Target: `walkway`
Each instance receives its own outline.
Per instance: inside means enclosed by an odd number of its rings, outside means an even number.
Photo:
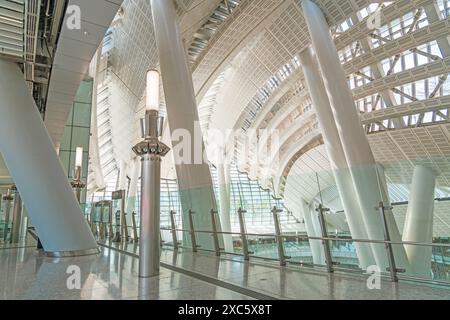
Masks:
[[[100,255],[65,259],[54,259],[45,257],[33,247],[6,249],[0,249],[0,299],[156,299],[201,300],[230,299],[235,300],[256,298],[275,299],[370,299],[450,299],[450,288],[432,286],[424,284],[404,282],[395,285],[388,281],[382,281],[380,290],[368,290],[365,276],[337,273],[333,274],[297,267],[280,268],[274,264],[259,261],[243,262],[240,257],[218,257],[208,253],[193,253],[186,250],[175,253],[170,250],[163,250],[161,257],[162,267],[160,276],[149,280],[140,280],[137,275],[138,261],[133,252],[137,252],[137,246],[128,245],[125,253],[102,246]],[[71,274],[66,273],[71,266],[79,266],[81,273],[81,289],[68,290],[67,282]]]
[[[138,259],[110,250],[102,249],[100,255],[65,259],[59,259],[47,258],[33,248],[23,248],[21,249],[0,249],[0,300],[11,299],[42,300],[80,300],[139,299],[154,300],[158,299],[167,300],[187,300],[228,299],[232,300],[251,299],[241,294],[162,268],[160,277],[140,281],[137,275]],[[67,273],[69,266],[79,266],[81,273],[81,289],[68,290],[67,283],[72,273]],[[77,283],[69,281],[70,285]]]

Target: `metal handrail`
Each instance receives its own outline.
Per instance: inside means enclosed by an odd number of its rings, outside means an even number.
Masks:
[[[328,237],[314,237],[298,235],[288,234],[282,234],[278,235],[274,234],[247,233],[244,234],[247,236],[253,236],[281,238],[294,238],[304,240],[322,240],[341,241],[356,242],[365,243],[386,244],[409,245],[427,246],[446,247],[450,248],[450,244],[434,243],[427,243],[408,241],[400,241],[402,242],[395,241],[363,239],[350,238]],[[230,235],[234,235],[239,236],[242,234],[238,232],[233,232],[217,231],[217,234]],[[194,233],[204,233],[210,234],[214,231],[199,230],[195,230]],[[175,229],[175,231],[188,232],[192,231],[188,229]],[[162,227],[161,230],[172,231],[172,229],[168,228]]]
[[[317,237],[304,235],[290,234],[282,234],[278,235],[270,233],[245,233],[246,236],[259,237],[289,238],[293,238],[301,240],[319,240],[340,241],[344,241],[360,243],[388,244],[401,245],[414,245],[421,246],[442,247],[446,247],[450,248],[450,244],[436,243],[429,243],[409,241],[395,241],[364,239],[352,238],[330,237],[332,236],[324,237]],[[238,232],[214,231],[200,230],[194,230],[195,233],[213,234],[232,235],[240,236],[242,234]],[[161,227],[160,230],[165,231],[170,231],[191,232],[191,230],[182,228],[174,229],[167,227]],[[118,224],[113,224],[114,227],[118,227]],[[127,226],[127,228],[132,229],[132,226]],[[101,223],[100,221],[96,221],[93,223]],[[141,227],[138,226],[135,228],[139,229]]]
[[[161,235],[161,246],[166,245],[176,250],[179,248],[188,248],[197,253],[197,250],[214,252],[219,257],[221,253],[242,256],[243,256],[245,261],[250,259],[250,255],[254,258],[274,261],[278,261],[281,266],[285,266],[287,260],[294,265],[326,267],[326,270],[330,273],[336,270],[355,272],[364,271],[357,266],[353,268],[340,263],[333,260],[332,251],[334,251],[329,242],[363,243],[384,245],[386,249],[386,253],[388,257],[388,265],[386,271],[381,271],[384,277],[387,270],[392,282],[397,282],[399,278],[397,274],[406,271],[403,269],[397,269],[396,264],[395,257],[393,253],[393,245],[410,245],[443,248],[450,248],[450,244],[440,243],[429,243],[410,241],[396,241],[391,239],[387,225],[387,218],[386,214],[389,210],[389,207],[385,207],[381,201],[378,207],[374,208],[378,212],[384,227],[384,239],[375,240],[371,239],[357,239],[350,237],[329,236],[327,231],[324,214],[328,209],[320,205],[317,209],[321,230],[321,237],[312,236],[287,233],[282,233],[279,221],[279,213],[282,211],[275,207],[271,210],[274,221],[275,233],[247,233],[244,213],[247,212],[241,208],[238,211],[239,223],[240,228],[239,232],[225,231],[221,231],[217,226],[216,216],[217,211],[211,208],[210,215],[212,230],[196,230],[193,217],[195,213],[192,209],[187,212],[188,224],[187,228],[177,228],[174,218],[176,212],[172,210],[169,214],[169,221],[170,225],[160,226],[160,232],[167,231],[172,233],[172,240],[175,241],[172,246],[170,240],[166,243]],[[292,257],[286,256],[285,245],[290,242],[285,242],[284,239],[295,239],[295,241],[306,241],[313,240],[322,242],[323,248],[325,255],[325,265],[293,260]],[[260,256],[249,251],[248,237],[274,238],[277,244],[278,259]],[[242,252],[238,253],[234,252],[228,252],[220,246],[218,235],[231,235],[241,239],[242,243]],[[196,234],[207,234],[213,237],[214,243],[214,250],[210,250],[197,245]],[[178,242],[176,232],[187,233],[193,247],[185,246]],[[408,275],[404,275],[400,278],[414,280],[425,281],[432,283],[450,285],[450,283],[437,280],[431,280]],[[135,224],[132,227],[135,234],[140,227]],[[442,249],[441,257],[445,257],[445,251]],[[110,227],[113,226],[114,221],[110,221]],[[116,228],[121,226],[115,223]],[[139,239],[132,239],[136,242]],[[125,226],[126,229],[131,226]],[[221,218],[217,215],[217,219]]]

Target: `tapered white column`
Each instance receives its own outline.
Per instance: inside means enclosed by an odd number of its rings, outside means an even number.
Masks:
[[[127,190],[127,181],[128,183],[127,176],[127,164],[125,161],[121,160],[120,162],[119,169],[119,179],[118,190]]]
[[[169,124],[172,134],[172,142],[181,203],[183,211],[183,229],[189,229],[188,216],[188,210],[194,210],[194,225],[196,230],[212,230],[210,215],[211,209],[217,210],[212,181],[209,167],[203,157],[204,151],[203,137],[201,132],[197,107],[193,86],[192,77],[178,23],[178,18],[176,14],[174,1],[160,0],[151,0],[151,4],[155,31],[155,36],[159,53],[161,71],[166,101]],[[197,237],[197,243],[203,249],[214,249],[213,239],[209,234],[199,233]],[[191,135],[185,138],[181,143],[187,147],[183,151],[183,156],[176,152],[179,137],[174,132]],[[188,234],[184,232],[184,243],[190,243]],[[184,156],[188,160],[184,162],[180,159]],[[192,157],[186,157],[187,152]]]
[[[230,198],[229,165],[223,165],[221,164],[217,166],[218,182],[219,193],[220,209],[221,226],[223,232],[232,232],[230,214]],[[234,251],[233,244],[232,235],[224,235],[223,238],[225,251],[230,252]]]
[[[302,52],[299,56],[312,101],[315,109],[327,152],[338,190],[352,237],[356,239],[367,239],[368,237],[365,228],[358,200],[342,146],[330,104],[317,61],[311,49],[309,48]],[[369,266],[375,264],[370,245],[361,243],[354,243],[361,268],[365,269]]]
[[[381,182],[385,180],[380,177],[378,169],[366,135],[361,124],[354,100],[346,79],[345,73],[340,62],[337,50],[330,33],[329,27],[324,15],[318,6],[310,0],[303,0],[304,16],[308,26],[312,42],[322,73],[338,131],[344,152],[351,174],[360,206],[363,219],[367,234],[371,240],[384,240],[384,235],[382,221],[380,216],[375,209],[381,200],[386,207],[390,205],[386,185]],[[372,244],[371,246],[376,263],[383,270],[388,267],[388,261],[385,246],[381,244]],[[403,246],[393,245],[397,266],[405,268],[407,264],[406,254]],[[401,240],[400,234],[392,214],[388,213],[387,220],[391,240],[396,241]]]
[[[403,233],[403,241],[409,241],[425,243],[432,243],[433,237],[433,225],[435,186],[435,176],[431,169],[419,165],[415,167],[412,181],[408,207],[406,217]],[[431,269],[432,247],[425,246],[405,245],[406,252],[410,263],[410,268],[407,273],[421,277],[431,277]]]
[[[20,68],[15,63],[0,60],[0,151],[20,193],[34,226],[46,252],[57,254],[72,254],[97,252],[98,248],[95,240],[79,206],[63,168],[58,158],[51,140],[23,77]]]
[[[318,237],[318,238],[322,237],[320,230],[320,224],[319,226],[318,216],[314,214],[308,204],[302,199],[302,209],[305,226],[308,237]],[[310,239],[309,242],[314,264],[319,265],[325,265],[325,257],[323,245],[321,240],[316,240]]]

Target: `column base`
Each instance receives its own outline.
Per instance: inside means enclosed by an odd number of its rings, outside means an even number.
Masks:
[[[69,251],[49,252],[44,252],[47,257],[58,258],[81,257],[79,256],[95,255],[100,253],[100,252],[99,248],[92,248],[94,249],[90,249],[75,251]]]

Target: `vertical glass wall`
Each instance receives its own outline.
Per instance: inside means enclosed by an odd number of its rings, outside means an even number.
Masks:
[[[250,180],[247,174],[239,172],[236,166],[232,166],[230,173],[230,193],[231,191],[230,209],[232,229],[236,232],[239,228],[239,221],[237,211],[241,208],[247,211],[246,216],[247,217],[246,222],[247,226],[257,228],[257,227],[268,228],[269,233],[273,231],[273,219],[271,211],[274,206],[281,209],[284,208],[284,203],[282,199],[275,199],[270,190],[264,189],[261,186],[258,181]],[[282,217],[288,219],[288,214]]]
[[[239,172],[236,166],[232,166],[231,171],[231,185],[230,204],[231,220],[233,231],[237,232],[239,229],[239,224],[237,212],[239,208],[246,210],[248,214],[246,223],[250,227],[262,227],[267,228],[267,232],[271,234],[273,227],[273,219],[271,211],[274,205],[281,209],[285,209],[285,213],[281,217],[282,223],[295,223],[296,221],[290,212],[284,207],[284,203],[282,199],[275,199],[271,191],[262,188],[258,182],[249,179],[247,174]],[[169,213],[173,210],[179,214],[181,211],[181,205],[178,193],[177,180],[161,179],[161,225],[167,226],[170,225]],[[106,189],[95,193],[87,200],[94,202],[105,200],[111,200],[111,193],[116,190],[116,182],[108,183]],[[217,171],[216,168],[211,167],[215,193],[217,200],[217,204],[219,207]],[[137,194],[134,210],[136,212],[140,212],[140,181],[138,181]]]
[[[83,80],[75,98],[72,109],[70,112],[64,133],[59,152],[60,159],[68,178],[70,181],[74,178],[75,156],[77,147],[83,147],[83,153],[82,181],[86,184],[88,172],[88,163],[90,134],[91,116],[93,79]],[[86,203],[86,190],[83,190],[81,194],[81,205],[84,210]]]

